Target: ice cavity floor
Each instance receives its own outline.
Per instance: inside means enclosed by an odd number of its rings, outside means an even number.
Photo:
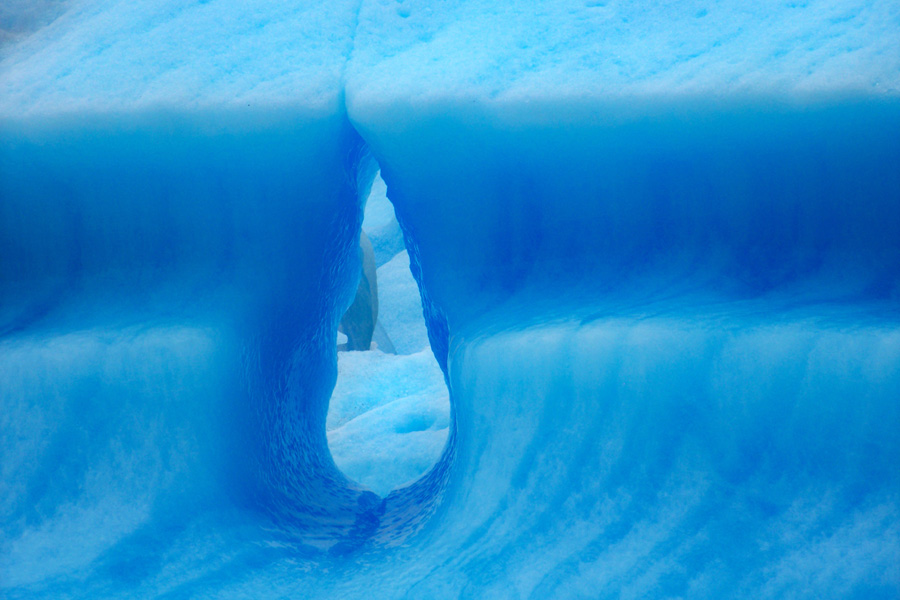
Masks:
[[[336,465],[351,479],[384,497],[392,490],[417,479],[437,462],[447,441],[450,415],[449,395],[442,372],[430,350],[418,289],[409,268],[409,256],[403,245],[402,233],[386,194],[386,186],[378,174],[366,203],[363,230],[372,242],[376,257],[379,304],[378,323],[396,352],[386,352],[375,343],[370,351],[339,352],[337,382],[330,401],[326,425],[329,448]]]

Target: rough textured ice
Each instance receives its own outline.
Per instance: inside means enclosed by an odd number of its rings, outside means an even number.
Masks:
[[[645,2],[552,0],[527,2],[390,0],[280,2],[72,0],[17,24],[0,52],[0,593],[4,598],[263,597],[344,598],[897,598],[900,589],[900,124],[900,6],[891,0]],[[345,355],[371,383],[338,378],[336,326],[356,293],[362,204],[379,167],[402,233],[405,257],[377,244],[384,280],[409,272],[418,289],[430,349],[389,359],[376,351]],[[356,483],[335,466],[326,433],[333,390],[332,437],[372,433],[370,456],[402,454],[401,438],[432,448],[442,420],[417,391],[439,385],[430,375],[410,394],[414,362],[436,359],[451,402],[448,440],[437,463],[413,483],[382,495],[358,483],[377,469],[361,460]],[[394,337],[410,333],[407,309],[397,309]]]
[[[385,1],[363,1],[348,77],[348,95],[351,111],[364,116],[370,110],[397,110],[395,126],[404,122],[402,111],[406,106],[441,101],[459,104],[473,99],[504,104],[564,98],[594,100],[689,97],[720,100],[737,94],[776,97],[843,93],[885,96],[900,91],[900,58],[894,50],[899,42],[900,7],[889,1],[823,0],[788,2],[693,1],[650,5],[640,0],[535,0],[525,5],[484,0],[435,4],[426,0],[405,0],[401,4]],[[557,112],[568,110],[554,102]]]
[[[163,109],[181,111],[193,109],[220,110],[286,106],[320,110],[337,105],[344,66],[351,49],[358,2],[350,1],[317,2],[308,0],[276,1],[249,4],[236,0],[217,0],[210,2],[95,0],[69,2],[69,8],[49,25],[18,42],[3,60],[0,108],[40,114],[80,111],[94,113]]]

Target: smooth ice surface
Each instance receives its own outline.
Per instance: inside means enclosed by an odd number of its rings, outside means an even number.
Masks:
[[[447,1],[280,2],[71,0],[58,17],[7,44],[0,64],[0,593],[4,598],[263,597],[344,598],[896,598],[900,592],[900,344],[900,7],[893,1],[730,2]],[[337,375],[336,327],[354,294],[363,196],[376,169],[381,167],[420,294],[430,347],[449,385],[452,406],[447,447],[435,467],[414,483],[383,497],[348,480],[333,463],[326,438],[327,408]],[[401,399],[364,414],[346,404],[365,429],[387,434],[377,450],[390,454],[397,429],[381,418],[405,411]],[[386,389],[397,390],[408,375],[372,364]],[[440,419],[406,424],[427,437]]]
[[[68,0],[7,0],[0,5],[0,53],[4,46],[10,44],[15,41],[50,23],[64,11]]]
[[[448,529],[442,536],[477,535],[478,543],[458,539],[459,563],[502,557],[505,577],[480,576],[478,586],[483,596],[560,597],[890,597],[897,588],[899,538],[896,469],[900,345],[897,322],[779,314],[776,320],[765,306],[762,315],[666,314],[603,317],[487,336],[457,347],[451,360],[454,393],[472,403],[469,411],[457,405],[461,465],[479,493],[479,501],[460,505],[451,520],[472,525]],[[447,568],[421,585],[424,591],[463,586],[458,574]],[[547,517],[529,518],[535,504],[546,508]],[[485,524],[496,533],[478,535]]]

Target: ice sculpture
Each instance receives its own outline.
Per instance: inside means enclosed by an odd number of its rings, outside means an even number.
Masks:
[[[72,0],[54,22],[5,49],[0,69],[0,528],[0,587],[5,597],[598,598],[611,597],[894,598],[900,589],[900,310],[900,8],[884,1],[642,3],[560,0],[523,3],[364,0],[360,2],[144,2]],[[333,464],[325,437],[328,397],[334,385],[336,325],[355,294],[360,204],[378,163],[387,184],[424,307],[431,349],[442,368],[452,401],[449,442],[438,464],[420,480],[383,498],[348,481]]]

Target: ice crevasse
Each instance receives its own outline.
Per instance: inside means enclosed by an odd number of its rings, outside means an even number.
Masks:
[[[4,597],[605,598],[895,598],[900,591],[900,60],[900,5],[884,1],[732,2],[416,1],[296,2],[70,0],[35,4],[27,19],[0,18],[0,213],[0,588]],[[432,351],[444,373],[453,407],[449,441],[438,464],[418,481],[382,497],[344,477],[328,451],[324,425],[336,373],[335,330],[356,289],[362,204],[377,165],[387,184],[420,292]]]

